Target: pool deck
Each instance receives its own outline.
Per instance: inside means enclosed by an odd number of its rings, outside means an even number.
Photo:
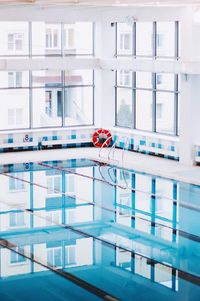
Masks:
[[[140,171],[156,175],[197,185],[200,185],[200,166],[189,166],[181,165],[179,162],[171,160],[148,155],[127,151],[123,152],[123,151],[119,149],[115,149],[114,154],[114,160],[108,161],[108,155],[110,151],[109,148],[101,150],[101,158],[99,158],[99,148],[71,148],[69,149],[60,149],[32,151],[28,151],[8,153],[4,153],[0,154],[0,164],[18,163],[35,162],[40,161],[59,160],[63,160],[81,158],[85,158],[104,161],[122,167]],[[110,157],[112,158],[112,153]]]

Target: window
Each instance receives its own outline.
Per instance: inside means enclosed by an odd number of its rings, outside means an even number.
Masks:
[[[64,47],[67,49],[71,49],[75,48],[75,31],[73,27],[72,28],[68,27],[70,28],[65,28],[64,41]]]
[[[23,50],[24,36],[24,34],[22,33],[9,33],[8,36],[8,50],[12,50],[19,51]]]
[[[156,55],[159,57],[176,57],[177,55],[177,51],[175,48],[175,36],[176,24],[178,23],[170,22],[157,22],[156,25]]]
[[[61,267],[62,265],[62,248],[61,246],[57,246],[59,247],[47,248],[47,264],[51,266],[57,267]]]
[[[0,71],[0,130],[10,130],[38,128],[91,125],[94,123],[94,71],[88,70],[54,70]],[[8,22],[0,21],[0,28],[2,35],[0,35],[0,56],[3,58],[8,56],[19,57],[17,56],[38,57],[43,58],[49,56],[63,56],[65,55],[94,56],[94,24],[91,22],[78,22],[69,24],[36,22]]]
[[[10,264],[23,264],[28,260],[23,256],[24,252],[24,247],[16,247],[12,249],[14,250],[10,252]],[[17,253],[18,252],[20,253]]]
[[[23,181],[24,179],[24,174],[22,173],[12,173],[13,178],[9,178],[9,190],[10,192],[15,191],[20,191],[25,189],[25,182]]]
[[[93,124],[93,88],[91,87],[75,87],[71,88],[67,88],[65,89],[64,110],[65,119],[64,121],[66,126],[73,125],[81,125],[85,124],[86,125]]]
[[[16,108],[12,109],[8,109],[8,125],[14,128],[15,126],[19,126],[22,125],[23,117],[23,109],[21,108]]]
[[[47,193],[48,195],[57,194],[61,194],[62,192],[62,180],[61,175],[57,175],[53,176],[48,176],[47,179]]]
[[[89,22],[75,22],[77,23],[69,24],[64,24],[64,34],[63,32],[64,40],[64,54],[67,55],[93,55],[94,50],[93,47],[93,23]]]
[[[0,89],[0,105],[1,109],[0,114],[0,129],[17,129],[28,128],[29,126],[29,89],[23,89],[25,88],[21,89]]]
[[[46,226],[50,226],[54,225],[55,226],[56,224],[60,224],[62,223],[62,219],[61,212],[59,211],[46,211]]]
[[[156,106],[156,115],[157,119],[161,119],[163,115],[163,104],[159,103],[157,103]]]
[[[151,278],[151,266],[148,262],[148,259],[139,255],[135,255],[135,274],[137,274],[146,278],[149,279]]]
[[[131,35],[127,33],[123,33],[125,34],[120,34],[120,50],[130,50],[131,46]]]
[[[74,265],[76,264],[76,246],[74,245],[68,245],[66,246],[65,247],[65,266]]]
[[[156,37],[156,42],[157,48],[159,48],[163,47],[163,41],[164,37],[163,34],[157,34]]]
[[[159,58],[161,59],[170,58],[174,59],[179,57],[179,42],[178,38],[179,24],[178,22],[133,22],[132,24],[122,23],[117,23],[116,30],[117,30],[116,47],[116,55],[121,56],[126,55],[136,57]]]
[[[117,55],[132,55],[133,47],[133,29],[132,25],[131,25],[124,23],[117,23]]]
[[[175,127],[174,120],[174,112],[175,108],[174,105],[175,101],[174,96],[175,98],[174,93],[161,92],[157,92],[156,97],[157,102],[156,109],[156,117],[157,121],[156,124],[156,128],[157,132],[162,133],[169,134],[173,134],[174,132],[174,125]],[[158,108],[158,112],[157,110]]]
[[[118,85],[121,86],[125,86],[130,87],[132,84],[132,72],[130,71],[124,70],[122,70],[117,73],[119,74],[118,81]]]
[[[152,73],[148,72],[136,72],[136,88],[147,89],[153,89],[153,78]]]
[[[138,90],[136,92],[136,128],[142,130],[148,131],[152,131],[152,118],[151,111],[153,98],[152,97],[152,91]]]
[[[71,224],[77,222],[76,217],[76,210],[74,209],[66,209],[66,222],[67,224]]]
[[[68,175],[70,174],[66,175],[66,190],[68,194],[76,195],[75,194],[75,176],[73,175]]]
[[[118,88],[117,91],[117,120],[116,124],[119,126],[124,127],[132,127],[132,122],[133,118],[132,111],[132,92],[130,89],[122,88]]]
[[[10,227],[21,227],[25,226],[25,213],[23,212],[10,212],[9,216],[10,220]]]
[[[178,135],[178,93],[179,95],[178,86],[178,75],[166,73],[135,72],[134,72],[117,71],[116,74],[117,78],[116,95],[117,106],[116,107],[116,126],[135,128],[141,130],[161,133],[171,135]],[[131,74],[131,80],[126,79],[127,74]],[[128,82],[132,82],[129,86],[125,86]]]
[[[52,87],[51,89],[47,88],[33,89],[32,95],[33,103],[33,126],[36,127],[45,127],[62,126],[62,89],[60,88],[56,88]]]
[[[14,88],[15,86],[15,88],[22,87],[22,72],[16,71],[14,72],[8,72],[8,87]]]
[[[54,29],[48,28],[46,30],[46,48],[57,48],[59,47],[58,40],[59,39],[58,36],[59,34],[58,29]]]
[[[162,84],[162,75],[160,74],[156,74],[156,84],[157,86]]]
[[[136,24],[136,55],[139,56],[153,56],[153,23],[151,22],[139,22],[137,23]]]
[[[132,259],[131,252],[125,250],[117,247],[116,250],[116,266],[118,266],[123,269],[130,271],[131,271],[132,261]]]

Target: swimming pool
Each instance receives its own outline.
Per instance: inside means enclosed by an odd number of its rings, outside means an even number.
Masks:
[[[0,229],[1,233],[0,240],[0,300],[6,300],[102,300],[170,300],[199,300],[200,292],[200,270],[199,266],[200,258],[200,241],[199,230],[200,208],[200,187],[160,177],[131,170],[124,170],[116,167],[85,159],[31,163],[0,166]]]

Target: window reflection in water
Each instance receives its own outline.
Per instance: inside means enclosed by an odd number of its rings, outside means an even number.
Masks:
[[[167,247],[160,250],[160,246],[153,249],[156,239],[162,239],[162,243],[166,242],[166,246],[171,243],[178,243],[178,229],[179,194],[180,185],[170,180],[155,177],[140,173],[134,173],[130,171],[122,171],[113,167],[105,166],[101,168],[102,175],[108,183],[106,184],[93,179],[93,175],[100,178],[99,167],[85,167],[72,167],[70,173],[61,169],[39,168],[34,171],[27,171],[11,172],[8,176],[0,175],[1,200],[0,205],[1,212],[0,217],[1,232],[8,231],[16,238],[16,245],[29,254],[33,253],[46,264],[59,268],[68,269],[75,267],[101,265],[106,263],[112,267],[116,267],[127,272],[154,282],[173,290],[178,290],[176,270],[172,259],[170,264],[169,253]],[[31,263],[18,254],[10,256],[9,250],[1,250],[1,254],[5,259],[1,277],[19,274],[19,265],[21,274],[31,273]],[[100,248],[96,246],[95,239],[91,238],[89,234],[102,238],[109,238],[108,225],[113,237],[113,242],[130,246],[135,253],[117,247],[116,249],[105,247],[106,252],[100,252]],[[83,225],[88,237],[74,237],[69,234],[67,228],[59,227],[66,224],[73,226],[80,230]],[[26,235],[17,240],[18,235],[15,231],[22,229]],[[47,270],[34,264],[32,270],[35,272]],[[157,263],[150,259],[155,254],[161,260]],[[121,230],[120,235],[114,229],[115,225]],[[126,231],[134,231],[128,238]],[[8,268],[7,262],[12,262],[12,267]],[[105,198],[108,191],[113,193]],[[151,253],[159,249],[159,253]],[[97,206],[91,204],[94,200]],[[27,241],[30,236],[32,241]],[[25,209],[31,209],[28,213]],[[3,198],[7,203],[2,202]],[[141,239],[137,240],[138,235]]]

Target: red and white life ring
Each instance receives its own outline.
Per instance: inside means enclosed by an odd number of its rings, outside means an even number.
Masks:
[[[110,132],[108,130],[100,128],[101,129],[96,130],[93,134],[92,141],[94,145],[94,146],[99,147],[106,147],[110,145],[108,144],[110,144],[112,140],[112,136]]]

